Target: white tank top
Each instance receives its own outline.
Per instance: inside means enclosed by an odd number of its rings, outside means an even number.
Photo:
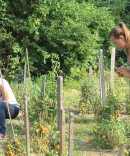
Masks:
[[[4,79],[1,79],[0,77],[0,84],[3,84],[5,86],[3,87],[7,89],[9,93],[10,99],[9,103],[12,104],[17,104],[17,101],[11,88],[10,87],[9,83]],[[0,99],[3,100],[2,98],[2,94],[0,94]]]

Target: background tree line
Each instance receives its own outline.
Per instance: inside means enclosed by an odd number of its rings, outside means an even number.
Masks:
[[[38,76],[46,73],[49,71],[53,70],[52,67],[54,63],[58,63],[60,66],[60,70],[62,70],[64,75],[69,75],[73,69],[74,71],[78,67],[79,70],[83,69],[87,70],[90,64],[96,69],[98,66],[98,53],[100,48],[103,48],[105,53],[106,68],[108,68],[110,60],[110,50],[111,44],[108,38],[108,34],[112,27],[119,22],[124,21],[128,26],[130,25],[129,21],[130,17],[129,15],[130,3],[126,0],[97,0],[99,1],[93,0],[35,0],[0,0],[0,63],[0,67],[5,76],[13,80],[24,68],[24,63],[26,60],[26,47],[28,50],[31,75],[34,76]],[[125,57],[120,54],[116,56],[118,56],[118,60],[121,61],[120,57]]]

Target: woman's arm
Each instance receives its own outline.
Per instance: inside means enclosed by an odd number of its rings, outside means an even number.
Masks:
[[[4,86],[3,84],[0,84],[0,91],[2,95],[3,100],[7,102],[8,104],[10,100],[10,96],[8,91]]]

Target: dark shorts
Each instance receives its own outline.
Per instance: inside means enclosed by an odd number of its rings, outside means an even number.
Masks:
[[[6,117],[6,119],[9,119],[9,117],[10,119],[9,114],[10,111],[11,120],[12,119],[13,119],[17,117],[19,113],[20,107],[20,105],[18,104],[8,104],[8,108],[7,107],[6,109],[6,113],[5,111]],[[9,113],[8,110],[8,109],[9,107]]]

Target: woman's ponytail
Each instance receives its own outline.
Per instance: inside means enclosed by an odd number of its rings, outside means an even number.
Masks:
[[[118,39],[120,35],[124,36],[126,40],[126,41],[130,43],[130,31],[126,26],[125,24],[121,22],[122,23],[120,23],[112,29],[110,33],[109,32],[109,37],[113,36]]]
[[[124,23],[119,23],[119,26],[123,29],[124,35],[125,38],[127,42],[130,42],[130,31],[126,26]]]

